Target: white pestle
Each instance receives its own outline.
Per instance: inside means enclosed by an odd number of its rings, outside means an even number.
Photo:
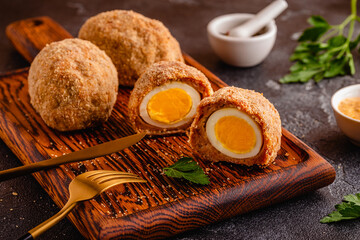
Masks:
[[[230,36],[247,38],[252,36],[258,32],[272,20],[274,19],[284,11],[288,6],[287,2],[284,0],[275,0],[270,4],[259,12],[252,18],[239,26],[236,27],[232,29],[228,32]]]

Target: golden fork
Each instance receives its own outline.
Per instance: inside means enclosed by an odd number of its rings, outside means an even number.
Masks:
[[[96,170],[83,173],[74,178],[69,185],[69,191],[70,195],[69,199],[62,209],[56,214],[52,217],[31,230],[26,234],[18,240],[24,240],[35,239],[47,230],[52,227],[65,217],[76,205],[77,203],[82,201],[89,200],[97,196],[104,191],[113,186],[124,183],[137,182],[146,182],[146,181],[134,174],[125,172],[104,170]]]

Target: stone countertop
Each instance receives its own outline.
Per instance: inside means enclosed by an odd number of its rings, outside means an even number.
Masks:
[[[235,68],[221,62],[211,49],[206,37],[206,25],[213,18],[223,14],[239,12],[255,13],[272,1],[268,0],[237,1],[229,0],[153,0],[93,1],[77,0],[33,1],[12,0],[0,2],[0,72],[5,72],[24,67],[30,66],[15,50],[5,36],[5,27],[11,22],[30,17],[47,15],[59,23],[75,37],[80,27],[86,19],[100,12],[115,9],[130,9],[161,21],[168,27],[181,46],[183,50],[228,84],[261,92],[273,103],[280,113],[283,126],[311,147],[332,164],[336,170],[337,176],[333,184],[308,194],[294,198],[288,201],[177,235],[173,239],[294,239],[360,239],[360,221],[356,220],[332,224],[319,224],[321,218],[334,210],[334,205],[340,202],[344,195],[360,192],[360,148],[351,144],[337,127],[330,103],[331,96],[339,88],[360,82],[359,77],[360,55],[354,52],[355,64],[358,72],[353,76],[342,76],[316,83],[280,85],[277,80],[287,73],[291,64],[288,59],[297,43],[295,39],[304,28],[308,27],[306,20],[310,15],[322,15],[332,24],[339,24],[350,14],[350,1],[336,0],[306,0],[300,1],[288,0],[289,8],[276,20],[278,31],[276,43],[271,53],[265,61],[259,65],[251,68]],[[15,239],[33,227],[52,216],[59,210],[32,176],[25,176],[0,183],[0,239]],[[63,220],[39,239],[83,239],[79,233],[68,220]],[[0,139],[0,170],[22,165],[9,148]]]

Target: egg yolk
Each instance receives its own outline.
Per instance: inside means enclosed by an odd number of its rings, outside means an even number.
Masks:
[[[235,153],[241,153],[239,154],[250,152],[254,148],[256,143],[256,139],[255,132],[251,125],[245,120],[241,118],[233,116],[225,116],[218,120],[215,126],[215,133],[216,137],[221,144],[227,149]]]
[[[162,91],[154,95],[149,101],[147,105],[147,109],[149,116],[152,120],[164,123],[173,123],[181,120],[188,114],[191,109],[192,105],[192,100],[188,93],[184,90],[179,88],[173,88],[166,90]]]

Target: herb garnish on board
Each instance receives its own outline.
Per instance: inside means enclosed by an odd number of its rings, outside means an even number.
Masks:
[[[210,183],[209,180],[208,176],[205,174],[203,170],[192,158],[188,157],[182,157],[184,158],[180,158],[177,162],[170,166],[163,169],[165,174],[170,177],[179,178],[184,178],[188,180],[189,181],[199,184],[206,185]]]
[[[351,13],[340,25],[330,25],[322,16],[313,16],[308,19],[308,21],[312,27],[304,30],[304,31],[298,40],[300,42],[289,59],[292,61],[296,61],[296,63],[290,67],[290,73],[279,80],[281,83],[308,82],[311,78],[316,82],[318,82],[325,78],[329,78],[341,75],[351,74],[352,76],[355,72],[355,69],[353,57],[351,51],[356,48],[360,41],[360,34],[355,38],[353,39],[354,30],[355,26],[355,22],[360,22],[360,18],[357,14],[356,8],[357,0],[351,0]],[[344,31],[348,26],[347,36],[344,36]]]

